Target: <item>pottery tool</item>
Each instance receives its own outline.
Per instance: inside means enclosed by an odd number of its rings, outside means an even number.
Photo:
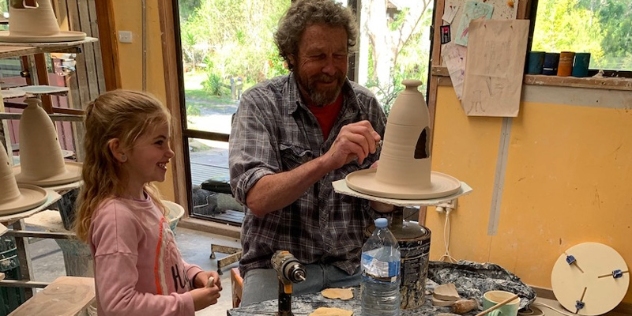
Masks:
[[[449,306],[453,306],[454,302],[460,299],[460,297],[456,289],[456,286],[452,283],[448,283],[446,284],[442,284],[436,287],[434,290],[432,298],[432,302],[434,306],[439,306],[444,307]]]
[[[456,301],[455,301],[453,305],[452,306],[452,311],[457,314],[464,314],[478,308],[478,303],[476,300],[472,299],[461,299]]]
[[[518,312],[518,316],[544,316],[545,314],[538,308],[534,306],[528,306],[526,310]]]
[[[431,299],[432,300],[432,304],[433,306],[444,307],[448,307],[454,305],[454,302],[456,301],[450,301],[438,299],[437,298],[433,296]]]
[[[321,293],[325,298],[333,299],[348,300],[352,298],[353,298],[353,292],[351,288],[327,288],[329,289],[322,290]]]
[[[583,273],[585,273],[584,272],[578,264],[576,258],[572,255],[570,255],[565,252],[564,253],[566,256],[566,261],[569,265],[573,265]]]
[[[476,316],[483,316],[492,311],[497,309],[518,298],[518,295],[514,295],[510,297],[491,307],[475,315]]]
[[[315,311],[308,315],[311,316],[352,316],[354,311],[338,308],[322,307],[318,307]]]
[[[207,282],[206,287],[209,288],[214,286],[214,277],[211,276],[211,278],[210,276]]]
[[[622,277],[624,273],[629,273],[629,271],[621,271],[620,269],[616,269],[611,272],[611,273],[598,276],[598,278],[612,277],[616,279]]]
[[[573,246],[560,255],[553,268],[551,276],[551,285],[556,298],[565,309],[573,313],[581,315],[604,315],[621,303],[628,289],[630,280],[630,274],[626,263],[619,253],[610,247],[600,243],[588,242]]]
[[[436,287],[433,294],[433,297],[440,300],[447,301],[456,301],[460,299],[460,297],[457,291],[456,287],[454,283],[448,283],[446,284],[442,284]]]

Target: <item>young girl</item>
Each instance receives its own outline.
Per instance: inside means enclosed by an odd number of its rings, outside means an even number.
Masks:
[[[118,90],[108,92],[98,97],[87,106],[85,121],[86,132],[84,141],[85,159],[82,172],[83,184],[79,198],[75,226],[77,236],[90,245],[94,258],[96,293],[99,315],[193,315],[197,311],[217,302],[221,288],[220,278],[216,272],[203,271],[197,266],[188,264],[182,259],[173,234],[164,215],[167,211],[151,181],[164,181],[168,162],[175,155],[169,146],[170,126],[170,116],[158,100],[140,92]],[[212,276],[214,282],[207,284]]]

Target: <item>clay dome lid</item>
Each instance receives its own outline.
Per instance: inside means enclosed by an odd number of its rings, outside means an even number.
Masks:
[[[1,190],[0,195],[0,216],[16,213],[34,208],[43,204],[47,200],[47,191],[37,186],[27,185],[22,185],[18,186],[12,170],[6,150],[2,143],[0,141],[0,186]]]
[[[79,41],[85,39],[86,35],[84,32],[70,31],[60,31],[50,0],[37,0],[37,6],[29,6],[23,1],[11,1],[9,8],[9,31],[0,31],[0,42],[29,43],[44,43],[74,41]]]
[[[41,106],[41,100],[34,98],[28,98],[24,101],[29,105],[24,110],[21,117],[19,130],[20,142],[20,165],[14,167],[15,178],[19,184],[31,184],[41,186],[49,186],[65,184],[81,180],[81,170],[82,164],[64,160],[63,154],[59,143],[55,126],[50,118]]]
[[[460,189],[461,185],[460,181],[453,177],[442,173],[431,171],[431,165],[429,115],[427,106],[423,96],[417,87],[422,83],[418,80],[404,80],[403,83],[406,87],[397,97],[388,118],[379,162],[377,168],[356,171],[346,176],[348,188],[366,194],[380,197],[400,199],[426,199],[442,197],[454,194]]]

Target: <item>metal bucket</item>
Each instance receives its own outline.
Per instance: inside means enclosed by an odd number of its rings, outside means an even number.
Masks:
[[[428,270],[429,256],[431,236],[430,230],[413,222],[407,222],[403,224],[408,227],[415,226],[419,233],[418,237],[412,239],[407,237],[399,236],[396,232],[392,232],[398,240],[401,254],[401,271],[400,269],[401,283],[400,289],[401,297],[401,309],[413,309],[423,306],[425,299],[425,287]]]
[[[415,309],[423,306],[425,299],[425,287],[428,271],[429,257],[431,238],[431,232],[428,228],[421,226],[414,222],[403,221],[403,208],[397,207],[393,214],[393,218],[389,229],[398,241],[401,257],[400,274],[401,284],[400,282],[401,309]],[[370,237],[375,227],[371,225],[366,232]]]

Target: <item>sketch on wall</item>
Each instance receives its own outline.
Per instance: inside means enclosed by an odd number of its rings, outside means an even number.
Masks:
[[[480,20],[470,22],[470,43],[467,50],[465,77],[463,91],[462,106],[468,116],[483,116],[514,117],[518,116],[522,85],[522,75],[524,66],[529,26],[529,20]]]
[[[451,29],[451,38],[449,42],[441,46],[441,64],[447,68],[449,73],[452,84],[458,99],[462,101],[463,88],[463,84],[465,77],[465,71],[467,48],[467,44],[470,21],[478,19],[488,19],[511,20],[516,18],[519,0],[489,0],[485,1],[461,0],[446,0],[442,18],[444,25],[450,25]]]
[[[463,84],[465,76],[465,72],[467,48],[450,42],[442,46],[441,55],[447,67],[452,84],[458,99],[461,100],[462,98]]]

